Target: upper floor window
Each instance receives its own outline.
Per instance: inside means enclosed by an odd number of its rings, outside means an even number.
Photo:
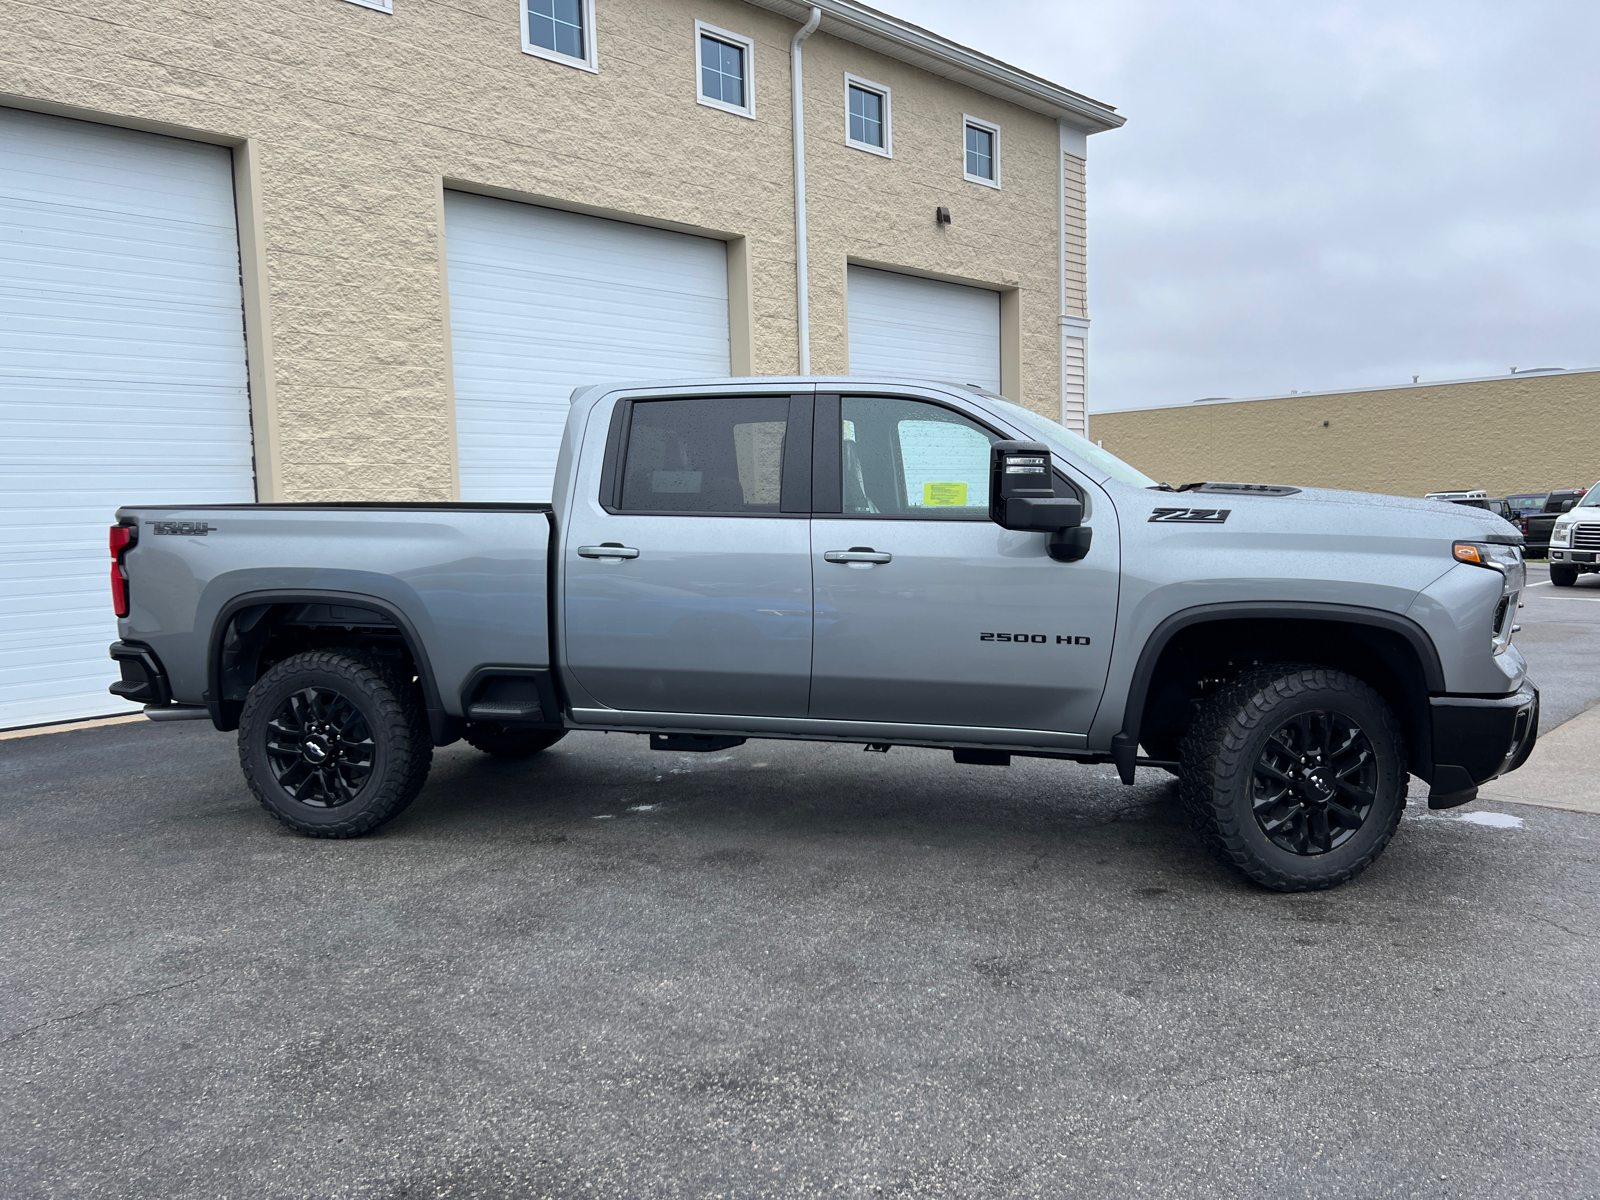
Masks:
[[[698,98],[700,103],[753,118],[753,98],[752,77],[753,41],[749,38],[696,21],[695,25],[698,72]]]
[[[591,71],[597,71],[593,32],[594,22],[593,0],[524,0],[523,14],[523,48],[525,52]]]
[[[847,107],[847,144],[887,157],[891,157],[890,89],[846,73]]]
[[[964,175],[967,180],[998,188],[1000,184],[1000,127],[967,115],[964,119]]]

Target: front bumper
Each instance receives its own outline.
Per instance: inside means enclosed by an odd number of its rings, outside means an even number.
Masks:
[[[1505,697],[1437,696],[1430,698],[1433,766],[1429,808],[1448,808],[1469,802],[1476,797],[1477,787],[1521,766],[1533,749],[1538,737],[1539,692],[1531,683],[1525,682],[1519,691]]]

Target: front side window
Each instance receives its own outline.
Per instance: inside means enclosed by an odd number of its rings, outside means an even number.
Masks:
[[[753,116],[753,101],[750,70],[753,47],[751,39],[697,22],[696,29],[698,72],[698,95],[701,103],[747,116]]]
[[[874,516],[929,519],[987,519],[990,446],[1000,438],[959,413],[936,405],[903,399],[847,397],[841,401],[841,435],[842,513],[847,516]]]
[[[529,53],[593,70],[595,63],[592,31],[593,21],[593,0],[524,0],[524,50]]]
[[[964,124],[965,152],[964,176],[969,180],[995,187],[999,187],[999,128],[968,116]]]
[[[644,401],[633,405],[623,463],[621,509],[631,512],[726,514],[777,514],[780,507],[784,441],[789,409],[788,397]]]
[[[847,143],[852,146],[890,157],[889,89],[846,74],[847,96]]]

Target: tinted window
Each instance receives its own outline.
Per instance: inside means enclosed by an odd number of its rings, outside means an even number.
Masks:
[[[778,513],[780,504],[783,449],[789,403],[787,397],[767,398],[701,399],[639,402],[634,404],[624,459],[622,508],[626,510],[690,513]]]
[[[846,397],[841,404],[841,460],[844,515],[878,515],[935,519],[988,518],[989,446],[1000,439],[967,418],[937,405],[899,399]]]

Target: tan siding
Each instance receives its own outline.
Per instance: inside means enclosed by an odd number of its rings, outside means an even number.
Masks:
[[[1087,295],[1086,160],[1071,154],[1064,154],[1066,283],[1065,315],[1087,317]]]
[[[1497,379],[1444,385],[1094,414],[1092,435],[1107,448],[1155,478],[1174,483],[1215,480],[1315,485],[1414,496],[1437,490],[1483,488],[1495,496],[1590,484],[1600,478],[1600,375],[1599,371],[1557,376]]]

